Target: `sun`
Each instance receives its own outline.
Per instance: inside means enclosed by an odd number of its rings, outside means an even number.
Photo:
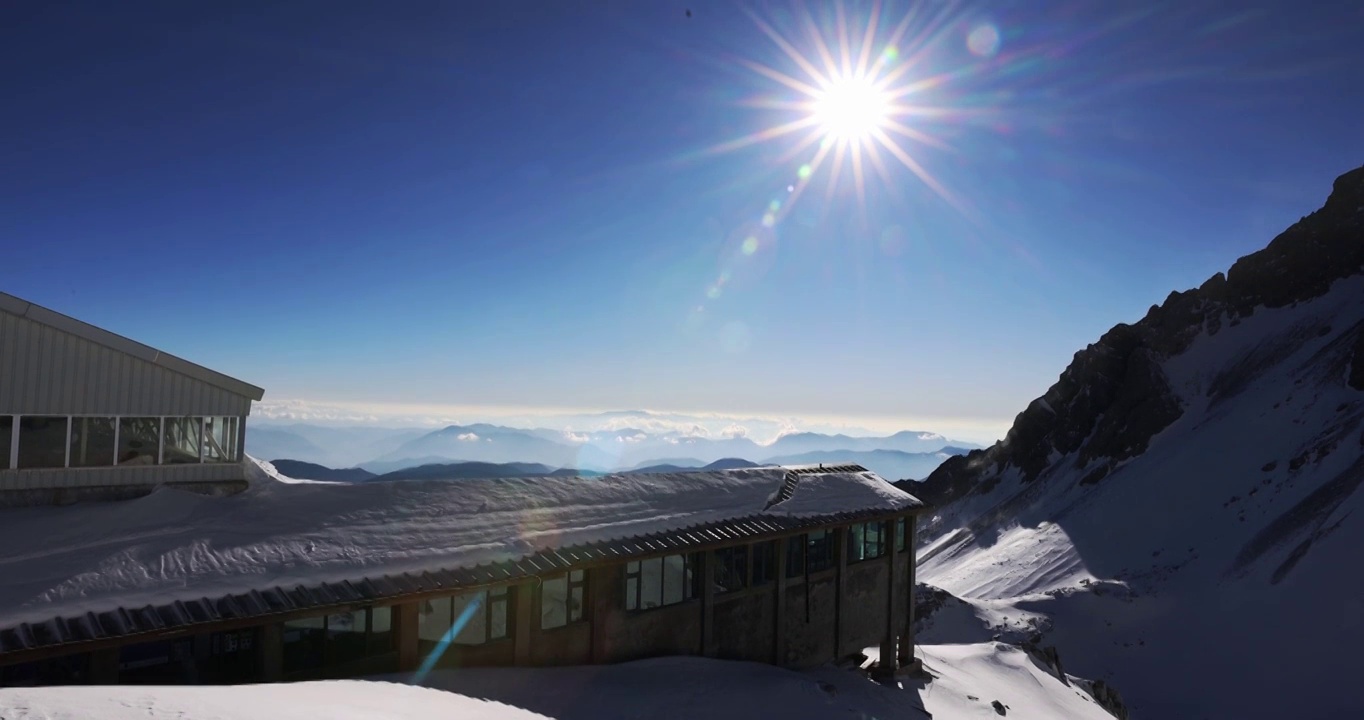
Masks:
[[[708,153],[728,152],[759,143],[794,137],[789,148],[776,159],[780,164],[805,156],[779,210],[773,212],[774,224],[784,217],[817,175],[827,176],[825,198],[833,199],[842,177],[851,177],[858,201],[865,204],[867,179],[873,172],[892,193],[903,184],[891,174],[893,162],[903,167],[946,202],[961,210],[964,206],[927,168],[918,155],[926,148],[950,152],[955,149],[946,142],[942,129],[989,108],[972,110],[952,100],[951,86],[965,71],[961,67],[929,70],[928,56],[942,44],[959,18],[952,7],[935,12],[908,11],[896,24],[883,23],[880,2],[873,2],[861,28],[861,17],[849,17],[842,3],[835,3],[831,22],[819,22],[809,13],[795,15],[790,24],[791,37],[784,35],[754,11],[749,14],[759,30],[774,42],[793,67],[784,69],[745,57],[734,58],[735,63],[776,84],[772,90],[742,99],[741,105],[776,113],[774,124],[707,148]]]
[[[849,75],[836,77],[824,83],[809,104],[810,117],[828,140],[839,143],[861,144],[872,140],[876,133],[888,126],[892,105],[891,95],[881,88],[869,77]]]

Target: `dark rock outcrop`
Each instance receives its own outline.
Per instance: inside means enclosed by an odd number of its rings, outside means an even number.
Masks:
[[[1237,260],[1225,275],[1218,273],[1194,290],[1172,293],[1135,325],[1119,324],[1078,354],[1053,386],[1018,415],[1005,438],[994,446],[949,459],[910,491],[928,503],[941,506],[969,493],[989,491],[1007,469],[1016,469],[1021,482],[1033,482],[1061,457],[1073,456],[1076,467],[1083,469],[1081,484],[1099,483],[1118,462],[1144,453],[1152,437],[1179,418],[1183,409],[1161,370],[1161,361],[1182,353],[1203,331],[1215,335],[1225,324],[1234,325],[1260,307],[1286,307],[1324,294],[1335,281],[1364,271],[1364,170],[1363,166],[1338,177],[1325,206],[1286,229],[1265,248]],[[1346,382],[1364,391],[1364,333],[1355,344]],[[1233,372],[1218,380],[1217,393],[1233,393],[1245,379]]]

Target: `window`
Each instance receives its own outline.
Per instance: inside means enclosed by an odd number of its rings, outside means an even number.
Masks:
[[[61,468],[66,466],[67,439],[68,433],[68,418],[53,416],[24,416],[19,419],[20,427],[18,454],[18,468]]]
[[[235,433],[236,417],[216,416],[204,418],[203,435],[204,450],[203,455],[204,462],[231,462],[236,460],[235,453]]]
[[[395,649],[394,636],[392,632],[391,614],[393,609],[388,606],[370,608],[370,628],[367,645],[371,654],[385,653]]]
[[[510,636],[510,587],[505,586],[489,590],[432,599],[425,602],[420,610],[418,634],[420,642],[439,643],[453,630],[452,643],[463,645],[478,645],[493,640],[505,639]]]
[[[569,623],[581,621],[584,617],[586,577],[584,570],[574,570],[569,573],[544,579],[540,587],[541,607],[541,615],[540,628],[547,629],[561,627]]]
[[[699,569],[699,554],[670,556],[626,563],[625,606],[627,610],[642,610],[682,603],[699,595],[696,585],[700,576]]]
[[[805,552],[808,540],[806,535],[790,536],[787,541],[786,576],[790,578],[801,577],[805,572]]]
[[[74,417],[71,421],[69,463],[70,467],[87,467],[110,466],[114,464],[115,456],[115,420],[111,417]]]
[[[0,417],[0,469],[10,469],[11,448],[13,433],[13,416],[4,415]]]
[[[751,585],[755,587],[771,584],[775,576],[775,544],[771,541],[758,543],[753,546],[752,559],[752,574]]]
[[[905,552],[907,545],[907,523],[905,518],[900,518],[896,520],[895,533],[895,552]]]
[[[809,532],[806,551],[807,557],[807,573],[815,573],[832,568],[835,564],[833,536],[832,532],[827,530]]]
[[[714,579],[716,592],[721,593],[733,592],[745,589],[748,585],[748,546],[742,546],[722,548],[715,551],[714,555],[717,565]]]
[[[388,606],[344,611],[321,616],[283,622],[283,642],[284,670],[286,674],[308,673],[327,666],[350,663],[375,655],[381,655],[394,649],[391,627],[391,610]],[[230,635],[224,639],[223,651],[232,651],[233,639]],[[216,643],[211,649],[211,654],[219,654],[220,648]],[[240,646],[240,638],[235,643]]]
[[[202,418],[194,417],[165,418],[164,427],[164,442],[162,452],[162,463],[167,464],[176,464],[199,463],[202,433]]]
[[[848,543],[847,554],[849,562],[855,562],[882,557],[886,554],[886,544],[884,535],[886,526],[884,522],[857,523],[848,528]]]
[[[161,431],[161,419],[154,417],[121,417],[118,424],[118,446],[117,465],[134,465],[157,464]]]
[[[326,616],[318,616],[285,621],[283,625],[282,643],[283,647],[283,669],[286,674],[310,671],[320,669],[324,663],[324,645],[326,633]]]

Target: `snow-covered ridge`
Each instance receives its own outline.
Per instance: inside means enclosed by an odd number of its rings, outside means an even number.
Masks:
[[[237,496],[209,497],[165,488],[131,502],[0,510],[0,627],[127,607],[139,607],[273,588],[361,579],[367,575],[444,570],[514,560],[545,550],[607,541],[752,516],[815,517],[856,510],[902,510],[917,507],[919,502],[870,472],[802,474],[790,499],[769,506],[789,474],[782,468],[612,476],[345,484],[291,481],[267,464],[249,461],[250,488]]]

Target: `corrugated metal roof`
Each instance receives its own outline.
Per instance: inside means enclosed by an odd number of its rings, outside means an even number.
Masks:
[[[263,396],[263,389],[87,323],[0,291],[0,311],[36,322],[142,360],[249,399],[259,401]]]
[[[875,508],[817,516],[749,516],[653,534],[618,539],[606,542],[544,550],[517,560],[423,573],[359,577],[348,581],[290,588],[272,587],[219,597],[177,601],[153,607],[122,608],[70,617],[55,617],[43,623],[28,623],[0,630],[0,654],[75,643],[184,628],[226,620],[268,616],[310,609],[376,602],[419,593],[481,586],[562,571],[572,566],[617,561],[781,534],[812,527],[847,524],[905,513]],[[837,466],[839,472],[863,471],[859,466]]]

